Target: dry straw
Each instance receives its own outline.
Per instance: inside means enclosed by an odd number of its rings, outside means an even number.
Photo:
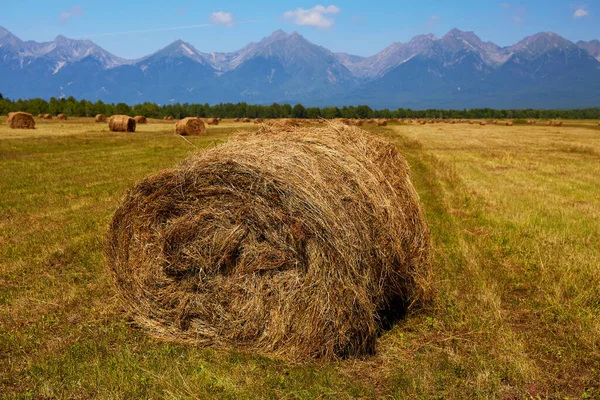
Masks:
[[[111,131],[116,132],[135,132],[136,128],[136,121],[132,118],[126,115],[113,115],[109,120],[109,127]]]
[[[176,167],[144,179],[129,191],[114,215],[104,251],[119,295],[133,319],[155,337],[194,345],[233,348],[294,360],[320,357],[327,359],[373,353],[378,333],[410,308],[430,300],[429,231],[409,176],[409,168],[396,147],[357,128],[330,123],[324,127],[297,129],[289,133],[265,125],[256,133],[239,134],[223,145],[192,157]]]
[[[35,129],[35,120],[32,114],[27,113],[23,112],[11,112],[8,114],[7,123],[11,129]]]
[[[187,136],[196,136],[204,134],[206,128],[204,122],[200,118],[188,117],[176,122],[175,129],[175,133],[180,135]]]

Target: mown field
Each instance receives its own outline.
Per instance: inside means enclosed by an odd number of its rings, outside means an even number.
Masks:
[[[207,136],[184,139],[171,133],[173,124],[153,120],[133,134],[109,133],[105,124],[95,124],[90,120],[38,121],[36,131],[9,130],[2,116],[0,124],[0,398],[90,398],[311,398],[600,398],[600,127],[590,122],[571,122],[562,127],[449,124],[417,125],[391,124],[386,127],[365,127],[397,144],[411,165],[413,178],[432,230],[437,297],[430,308],[414,312],[379,337],[377,354],[364,359],[293,364],[241,352],[194,348],[156,341],[128,321],[117,304],[101,250],[111,216],[124,192],[139,179],[184,159],[187,155],[226,140],[238,129],[256,129],[256,125],[227,123],[209,128]]]

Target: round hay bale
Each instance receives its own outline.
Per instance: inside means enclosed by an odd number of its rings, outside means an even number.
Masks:
[[[563,125],[563,122],[562,121],[558,121],[556,122],[552,125],[559,127]]]
[[[43,114],[43,119],[50,120],[54,119],[53,118],[52,114]]]
[[[242,119],[237,117],[233,119],[233,122],[240,122],[241,120]]]
[[[208,118],[206,122],[207,125],[219,125],[220,122],[218,118]]]
[[[551,126],[552,124],[552,120],[551,122],[550,120],[546,122],[546,126]]]
[[[7,123],[11,129],[35,129],[35,120],[32,114],[27,113],[23,112],[11,112],[8,114]]]
[[[173,117],[172,116],[166,116],[162,119],[165,120],[169,121],[173,120]]]
[[[58,113],[57,118],[59,120],[67,120],[68,118],[66,114],[61,114],[63,113],[59,114]]]
[[[388,122],[387,120],[380,120],[377,122],[377,126],[387,126]]]
[[[480,126],[485,126],[487,125],[487,121],[481,121],[479,122]]]
[[[102,123],[106,122],[106,116],[103,114],[97,114],[95,117],[94,121],[98,123]]]
[[[126,115],[112,115],[109,120],[109,127],[111,131],[116,132],[135,132],[136,128],[136,120]]]
[[[506,126],[513,126],[513,122],[511,121],[507,121],[506,124]]]
[[[188,117],[176,122],[175,129],[175,133],[184,136],[198,136],[204,134],[206,128],[204,122],[200,118]]]
[[[409,169],[397,147],[358,128],[329,123],[326,127],[300,128],[288,133],[265,126],[256,133],[242,133],[216,148],[194,156],[179,165],[140,181],[126,196],[114,215],[104,251],[120,298],[133,319],[154,336],[171,341],[223,348],[233,348],[295,360],[320,357],[326,359],[374,353],[377,335],[408,309],[430,300],[429,231],[409,176]]]
[[[143,116],[135,116],[134,119],[137,125],[138,124],[147,124],[147,118]]]
[[[245,118],[241,121],[244,123],[249,123],[252,121],[248,118]]]
[[[45,114],[38,114],[38,118],[43,118],[43,115]]]

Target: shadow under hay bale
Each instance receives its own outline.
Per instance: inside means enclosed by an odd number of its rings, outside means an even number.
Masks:
[[[32,114],[27,113],[23,112],[9,112],[7,118],[7,123],[10,128],[15,129],[35,129],[35,120]]]
[[[136,122],[136,124],[147,124],[147,118],[143,116],[135,116],[134,119]]]
[[[116,132],[135,132],[136,128],[136,121],[132,118],[126,115],[113,115],[109,120],[109,127],[111,131]]]
[[[198,136],[204,134],[206,129],[204,122],[200,118],[188,117],[176,122],[175,129],[175,133],[184,136]]]
[[[106,122],[106,116],[103,114],[97,114],[95,117],[95,122],[100,123]]]
[[[408,166],[396,147],[357,128],[332,123],[324,127],[300,128],[290,133],[264,126],[256,133],[240,133],[225,144],[192,157],[175,167],[145,179],[129,191],[114,215],[104,253],[113,274],[116,290],[134,321],[158,338],[195,345],[234,348],[294,360],[313,358],[332,359],[375,352],[376,337],[391,320],[430,298],[429,231],[410,179]]]

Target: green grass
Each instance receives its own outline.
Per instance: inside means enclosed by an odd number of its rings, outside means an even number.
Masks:
[[[380,337],[376,356],[333,363],[315,362],[296,365],[249,354],[193,348],[153,340],[124,317],[114,298],[110,276],[100,253],[111,215],[125,191],[141,178],[178,162],[193,152],[225,140],[237,128],[254,129],[254,125],[228,124],[210,128],[207,137],[189,139],[193,145],[170,133],[173,125],[157,122],[140,126],[135,134],[106,133],[105,125],[76,119],[67,123],[39,122],[36,131],[13,131],[0,122],[0,398],[409,398],[522,398],[527,397],[600,398],[600,149],[600,130],[588,127],[473,126],[465,125],[392,125],[385,128],[368,128],[398,144],[407,158],[432,231],[437,298],[429,309],[413,313]]]

